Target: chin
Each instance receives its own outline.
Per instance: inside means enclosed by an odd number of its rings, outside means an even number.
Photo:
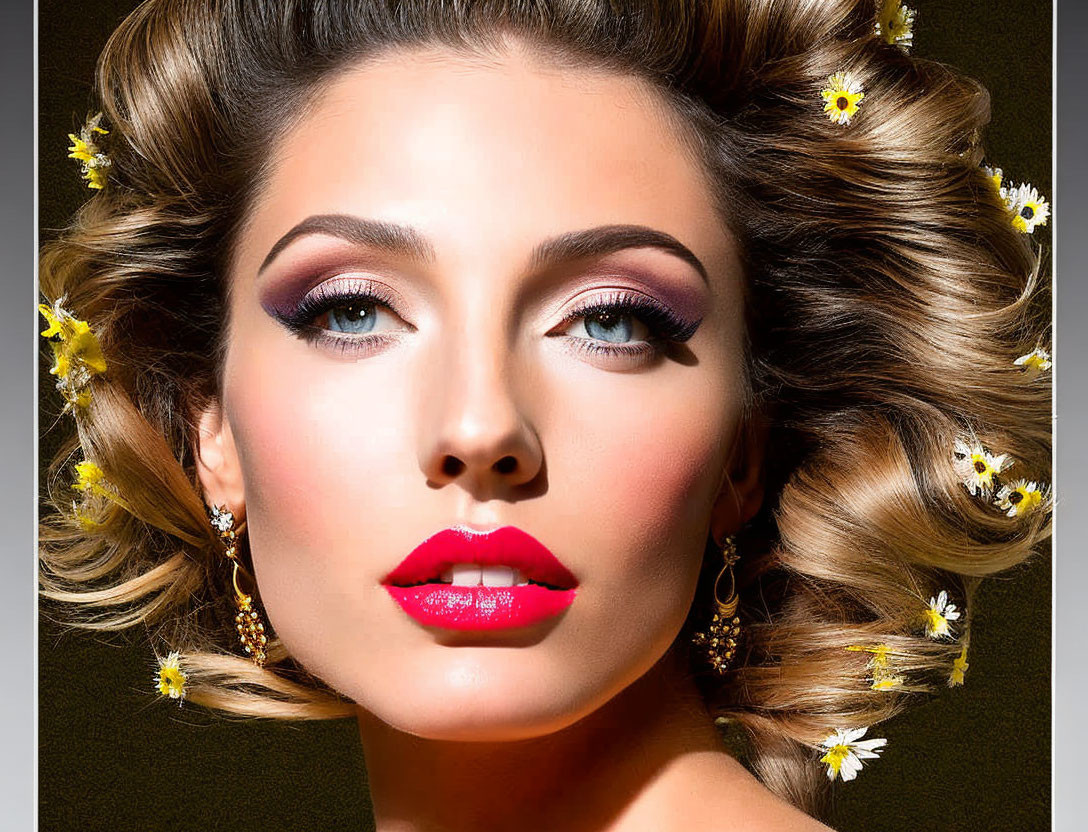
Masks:
[[[390,688],[378,699],[373,682],[365,686],[368,693],[355,699],[356,703],[371,716],[400,731],[425,739],[456,742],[506,742],[529,739],[557,732],[591,713],[608,695],[603,690],[595,697],[592,690],[574,685],[569,672],[564,679],[540,672],[532,678],[510,672],[510,664],[473,661],[461,658],[440,668],[432,665],[428,672],[408,674],[412,681],[407,692],[401,684]]]

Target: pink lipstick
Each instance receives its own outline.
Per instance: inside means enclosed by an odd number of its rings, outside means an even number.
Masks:
[[[484,533],[478,533],[463,527],[446,529],[435,534],[416,547],[382,582],[390,594],[410,616],[424,625],[457,630],[493,630],[529,626],[559,614],[573,603],[578,582],[572,573],[536,538],[512,525]],[[497,582],[507,585],[484,585]]]

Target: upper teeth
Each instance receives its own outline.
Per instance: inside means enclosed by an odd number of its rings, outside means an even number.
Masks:
[[[479,585],[499,587],[514,586],[523,586],[528,584],[528,579],[518,570],[511,567],[499,565],[455,564],[440,575],[440,580],[445,583],[451,583],[456,586],[474,586]]]

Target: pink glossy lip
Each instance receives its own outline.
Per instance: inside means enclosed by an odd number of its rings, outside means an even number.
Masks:
[[[513,526],[506,526],[487,533],[478,533],[462,528],[450,528],[437,533],[416,547],[381,583],[407,613],[422,624],[456,630],[489,630],[528,626],[558,614],[573,603],[577,579],[537,538]],[[509,587],[455,586],[438,582],[440,574],[456,563],[509,566],[519,570],[535,584]]]

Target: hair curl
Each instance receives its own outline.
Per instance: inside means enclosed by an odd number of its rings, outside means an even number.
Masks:
[[[49,466],[49,511],[40,524],[42,595],[63,603],[75,626],[115,630],[144,622],[184,658],[192,701],[235,713],[291,719],[350,715],[353,706],[292,660],[275,636],[263,671],[236,654],[231,593],[194,470],[195,413],[217,397],[225,336],[229,265],[246,213],[267,178],[266,151],[340,70],[383,50],[437,44],[464,50],[499,50],[510,33],[567,63],[645,78],[661,92],[704,162],[745,267],[750,409],[768,420],[767,501],[739,542],[738,584],[745,630],[734,670],[722,680],[696,674],[711,711],[742,729],[749,765],[769,788],[810,812],[819,812],[827,785],[811,749],[835,727],[876,723],[901,711],[914,693],[944,682],[962,644],[920,638],[917,619],[929,596],[944,588],[969,612],[977,580],[1025,561],[1050,534],[1049,510],[1012,518],[968,493],[952,466],[952,442],[964,434],[1011,456],[1031,480],[1050,477],[1050,377],[1026,377],[1011,362],[1049,334],[1049,287],[1029,235],[1019,233],[980,165],[990,97],[980,83],[875,38],[873,0],[550,0],[338,0],[146,0],[115,29],[98,61],[95,90],[111,132],[109,183],[80,209],[64,233],[41,249],[40,286],[93,325],[111,370],[94,380],[90,406],[76,413],[76,431]],[[64,470],[77,450],[100,465],[127,505],[100,500],[92,521],[73,512]],[[847,67],[865,84],[864,108],[846,130],[823,116],[818,93],[828,75]],[[871,690],[867,654],[845,651],[848,644],[890,644],[909,682],[892,691]],[[710,550],[693,610],[707,609],[719,553]]]

